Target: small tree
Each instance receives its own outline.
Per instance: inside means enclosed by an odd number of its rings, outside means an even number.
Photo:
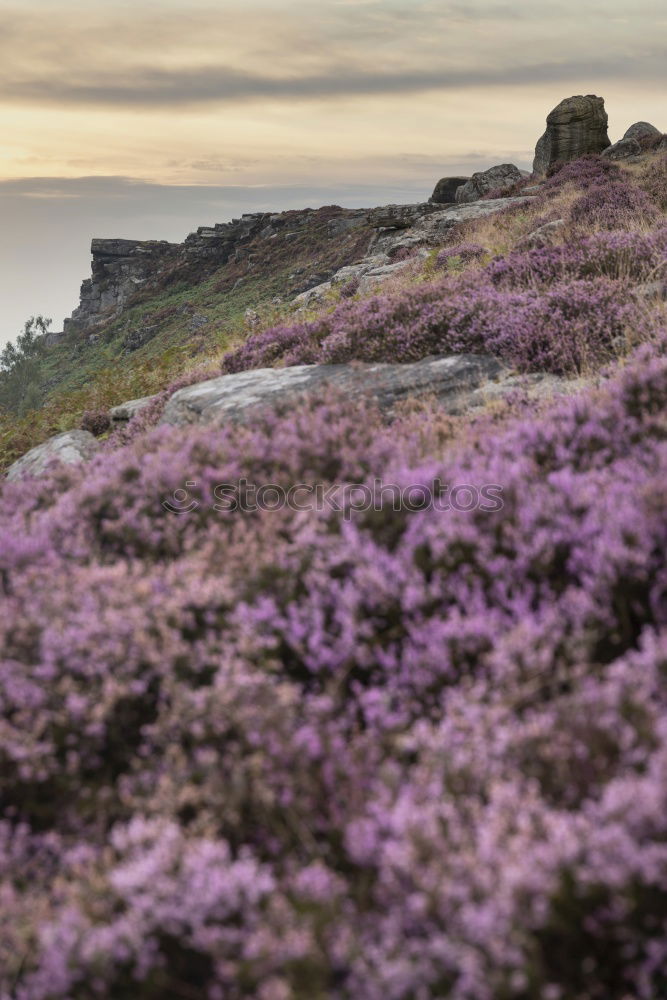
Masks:
[[[49,329],[52,321],[40,315],[27,320],[15,343],[8,343],[0,353],[0,405],[13,412],[23,414],[29,410],[38,408],[42,400],[41,381],[41,366],[40,362],[46,347],[44,338]]]

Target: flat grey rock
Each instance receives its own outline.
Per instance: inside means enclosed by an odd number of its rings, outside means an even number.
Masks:
[[[151,403],[157,397],[152,395],[127,401],[123,403],[111,408],[109,412],[110,418],[113,423],[122,423],[130,420],[139,412]]]
[[[91,433],[81,430],[72,430],[53,437],[42,444],[32,449],[10,466],[5,477],[12,482],[24,478],[34,478],[43,475],[49,466],[58,462],[70,465],[76,464],[90,460],[101,446]]]
[[[459,204],[447,207],[431,215],[421,223],[419,230],[427,243],[429,239],[434,239],[445,234],[448,230],[462,223],[498,213],[511,207],[530,203],[532,196],[519,196],[513,197],[484,200],[465,204]]]
[[[642,298],[655,301],[667,301],[667,279],[657,279],[642,283],[635,286],[635,294]]]
[[[438,206],[430,202],[401,205],[390,205],[370,210],[367,215],[368,223],[377,228],[401,229],[410,228],[421,217],[437,210]]]
[[[373,401],[389,415],[397,403],[409,398],[434,397],[450,412],[464,412],[471,392],[492,381],[504,378],[510,373],[493,357],[463,354],[437,358],[431,357],[412,364],[352,364],[297,366],[279,369],[262,369],[223,376],[181,389],[171,397],[166,406],[161,423],[176,426],[199,424],[221,425],[233,421],[244,421],[256,412],[329,387],[339,390],[353,401]]]

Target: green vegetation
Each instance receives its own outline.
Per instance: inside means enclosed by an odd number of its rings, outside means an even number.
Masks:
[[[72,330],[47,349],[40,335],[48,329],[48,322],[39,317],[32,322],[30,343],[35,348],[22,369],[25,388],[20,394],[16,375],[10,397],[9,374],[0,373],[0,472],[26,451],[52,435],[79,426],[84,411],[104,409],[129,399],[157,392],[181,374],[217,358],[245,338],[250,329],[245,314],[251,309],[254,323],[270,327],[289,313],[287,303],[301,290],[363,255],[373,232],[367,225],[343,236],[332,233],[328,223],[341,212],[334,206],[311,212],[294,233],[289,224],[273,239],[258,238],[245,245],[242,260],[234,257],[221,266],[205,269],[200,261],[165,274],[158,283],[141,289],[121,313],[85,335]],[[295,222],[304,214],[293,212]]]
[[[40,405],[42,393],[41,384],[43,373],[41,363],[46,351],[45,335],[48,331],[52,321],[41,316],[32,317],[25,323],[23,331],[18,337],[15,343],[8,343],[0,354],[0,406],[11,413],[22,415],[34,409]]]

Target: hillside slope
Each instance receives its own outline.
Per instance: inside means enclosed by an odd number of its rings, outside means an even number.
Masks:
[[[78,425],[84,410],[113,406],[128,398],[153,393],[198,362],[218,354],[245,334],[250,324],[281,316],[284,303],[364,255],[374,231],[366,221],[366,213],[334,207],[245,217],[237,223],[199,231],[182,244],[111,240],[93,240],[93,278],[83,282],[81,303],[61,334],[50,334],[36,380],[43,404],[25,416],[9,410],[2,417],[3,387],[0,372],[0,468],[49,435]]]
[[[123,390],[162,390],[119,429],[104,424],[92,459],[0,485],[0,995],[3,1000],[573,1000],[656,1000],[667,995],[667,155],[648,152],[621,166],[598,155],[579,159],[446,218],[449,208],[383,211],[347,234],[331,236],[332,209],[310,215],[318,251],[303,282],[296,278],[294,241],[259,233],[251,262],[231,259],[189,284],[148,282],[113,320],[64,334],[60,401],[84,399],[64,361],[75,340],[99,357],[159,315],[153,337],[118,363],[126,372],[142,357],[145,373],[98,382],[86,405],[107,406]],[[513,373],[511,389],[455,414],[426,394],[387,412],[359,382],[378,363],[401,367],[434,356]],[[219,415],[180,425],[174,393],[189,385],[205,395],[264,376],[274,385],[288,365],[343,365],[356,392],[316,381],[310,394],[258,399],[250,420]],[[568,387],[564,397],[532,392],[535,377],[546,373]],[[186,304],[211,322],[188,332]],[[394,263],[360,263],[371,249]],[[275,306],[271,299],[304,292],[307,297]],[[184,350],[161,368],[161,351]]]

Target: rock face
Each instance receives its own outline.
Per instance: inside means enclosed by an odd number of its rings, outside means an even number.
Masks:
[[[594,95],[583,96],[579,95],[565,99],[547,116],[545,132],[537,143],[533,168],[535,174],[543,174],[555,163],[569,161],[591,153],[599,154],[611,144],[607,133],[608,117],[604,107],[604,100]]]
[[[623,140],[629,139],[634,140],[639,144],[642,149],[657,142],[662,135],[659,129],[647,122],[640,121],[630,126],[623,136]]]
[[[402,208],[415,210],[405,214],[402,218],[411,220],[409,226],[395,226],[391,228],[381,225],[391,218],[384,209],[368,215],[378,225],[378,233],[367,255],[358,262],[340,269],[328,280],[317,285],[298,295],[293,301],[300,306],[309,306],[324,300],[334,288],[353,281],[358,283],[358,291],[365,292],[389,279],[411,265],[416,257],[428,255],[428,247],[440,243],[448,231],[460,223],[505,210],[509,205],[526,203],[530,198],[509,198],[483,201],[467,204],[444,206],[431,205],[403,206],[391,206],[392,209]],[[407,250],[412,256],[408,259],[396,260],[396,255],[404,254]]]
[[[92,262],[92,277],[81,284],[80,304],[64,325],[65,333],[72,329],[83,332],[90,330],[102,319],[112,316],[120,311],[127,302],[169,257],[173,258],[178,248],[177,244],[162,242],[115,239],[93,239],[91,246]]]
[[[514,164],[501,164],[482,172],[474,173],[468,182],[457,189],[455,199],[458,204],[469,203],[476,201],[490,192],[496,190],[506,190],[522,179],[524,175]]]
[[[65,323],[65,329],[86,336],[94,335],[98,325],[119,315],[138,291],[159,287],[160,283],[174,279],[197,282],[228,262],[252,262],[252,249],[249,245],[258,238],[269,240],[280,233],[286,239],[298,239],[301,233],[317,216],[312,209],[279,213],[249,213],[229,222],[201,228],[188,236],[183,243],[113,239],[94,239],[91,244],[92,262],[92,276],[82,283],[79,306]],[[332,206],[332,212],[327,224],[330,238],[344,238],[346,234],[367,226],[367,210],[348,210]],[[152,332],[149,326],[130,334],[125,346],[129,352],[145,344]],[[204,325],[206,318],[192,316],[190,320],[190,333],[194,325]]]
[[[232,421],[242,421],[261,410],[280,403],[289,402],[305,394],[320,393],[328,386],[338,389],[353,400],[375,400],[382,410],[390,414],[397,403],[410,397],[434,397],[446,406],[449,412],[459,412],[466,409],[469,394],[487,383],[506,376],[507,372],[500,363],[491,357],[470,355],[456,355],[442,358],[428,358],[412,364],[377,364],[297,366],[280,369],[263,369],[227,375],[185,388],[175,393],[167,403],[161,422],[175,426],[206,424],[220,425]]]
[[[32,449],[13,464],[7,471],[7,479],[13,481],[24,478],[41,476],[52,463],[59,462],[66,464],[75,464],[89,460],[99,448],[98,442],[91,433],[81,430],[73,430],[55,436],[38,446]]]
[[[431,203],[417,203],[404,205],[390,205],[370,210],[367,214],[367,220],[374,228],[403,229],[410,228],[419,219],[428,214],[438,210],[438,206]]]
[[[642,148],[640,144],[635,138],[624,138],[606,148],[600,155],[604,157],[613,160],[619,160],[626,159],[641,154]]]
[[[436,204],[451,204],[456,202],[456,191],[471,179],[468,177],[444,177],[436,185],[433,193],[429,201]]]

